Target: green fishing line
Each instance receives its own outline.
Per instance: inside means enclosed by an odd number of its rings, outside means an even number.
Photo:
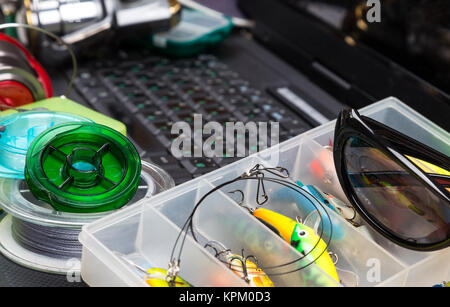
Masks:
[[[139,183],[141,171],[141,163],[139,155],[132,143],[120,133],[108,127],[92,123],[68,123],[55,126],[41,134],[31,145],[26,158],[25,176],[28,186],[35,197],[50,204],[56,211],[79,213],[91,213],[108,211],[117,209],[125,205],[135,194]]]

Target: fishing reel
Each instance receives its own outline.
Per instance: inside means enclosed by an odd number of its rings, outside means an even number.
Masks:
[[[72,45],[100,44],[123,37],[142,34],[151,34],[168,30],[178,23],[181,7],[177,0],[38,0],[25,0],[23,5],[18,11],[16,18],[18,22],[41,28],[61,37],[65,43]],[[40,44],[42,39],[35,31],[20,31],[20,39],[34,48]]]

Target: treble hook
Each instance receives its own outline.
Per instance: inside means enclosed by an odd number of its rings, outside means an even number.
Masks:
[[[238,190],[229,191],[228,193],[232,194],[236,193],[240,193],[241,195],[241,199],[238,203],[238,205],[246,209],[252,214],[254,210],[254,209],[251,208],[244,205],[243,206],[244,197],[245,199],[244,192],[242,190],[236,189]]]
[[[234,260],[238,260],[242,265],[243,279],[248,283],[250,282],[247,265],[247,261],[252,258],[254,261],[254,263],[258,268],[259,262],[256,256],[252,255],[245,256],[244,248],[243,250],[242,248],[241,253],[242,257],[238,257],[236,256],[231,258],[230,261],[230,268],[231,266],[231,265]]]
[[[253,259],[256,266],[258,267],[259,262],[256,256],[251,255],[245,256],[244,248],[240,251],[242,256],[233,255],[231,249],[227,248],[224,244],[218,241],[214,240],[209,240],[204,246],[204,248],[211,247],[215,252],[215,257],[219,259],[220,256],[224,255],[230,257],[226,260],[231,270],[235,265],[233,263],[234,260],[238,260],[242,266],[243,279],[248,283],[250,282],[247,265],[247,261],[250,259]]]
[[[333,259],[334,257],[333,264],[335,265],[339,262],[339,258],[337,254],[333,252],[332,253],[331,251],[327,253],[330,255]]]
[[[215,257],[218,258],[223,254],[227,253],[231,253],[231,250],[225,247],[221,242],[213,240],[211,240],[206,243],[204,247],[205,249],[208,247],[212,248],[215,252]],[[216,244],[221,250],[222,251],[218,251],[218,249],[211,244]]]
[[[253,255],[248,255],[248,256],[244,258],[244,249],[242,249],[242,256],[245,260],[245,261],[247,264],[247,260],[251,258],[253,259],[253,261],[257,267],[259,266],[259,262],[257,257]]]
[[[248,258],[242,258],[235,256],[236,257],[231,257],[229,262],[230,268],[232,267],[232,263],[234,260],[238,260],[242,265],[242,271],[243,275],[242,279],[244,279],[248,284],[250,281],[250,280],[248,276],[247,263],[246,265],[247,259]]]
[[[346,218],[344,217],[346,220],[354,226],[357,227],[361,226],[360,224],[354,221],[357,217],[357,213],[355,209],[351,206],[346,206],[346,208],[348,208],[352,210],[353,212],[353,217],[351,218]],[[344,216],[344,213],[342,209],[338,207],[336,208],[338,212],[341,216]]]
[[[230,191],[227,193],[233,194],[237,192],[239,192],[241,195],[241,199],[238,203],[239,206],[243,206],[244,196],[244,194],[242,190],[237,189],[237,190]]]

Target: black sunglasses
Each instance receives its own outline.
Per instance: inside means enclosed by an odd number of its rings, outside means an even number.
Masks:
[[[345,110],[340,113],[336,123],[333,154],[338,177],[346,196],[359,213],[373,228],[392,241],[406,248],[423,251],[442,249],[450,245],[450,158],[443,154],[409,137],[370,118],[361,115],[355,110]]]

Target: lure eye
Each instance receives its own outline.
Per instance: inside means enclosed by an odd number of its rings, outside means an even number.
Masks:
[[[299,230],[298,233],[298,235],[300,238],[304,238],[308,236],[307,232],[303,230]]]

